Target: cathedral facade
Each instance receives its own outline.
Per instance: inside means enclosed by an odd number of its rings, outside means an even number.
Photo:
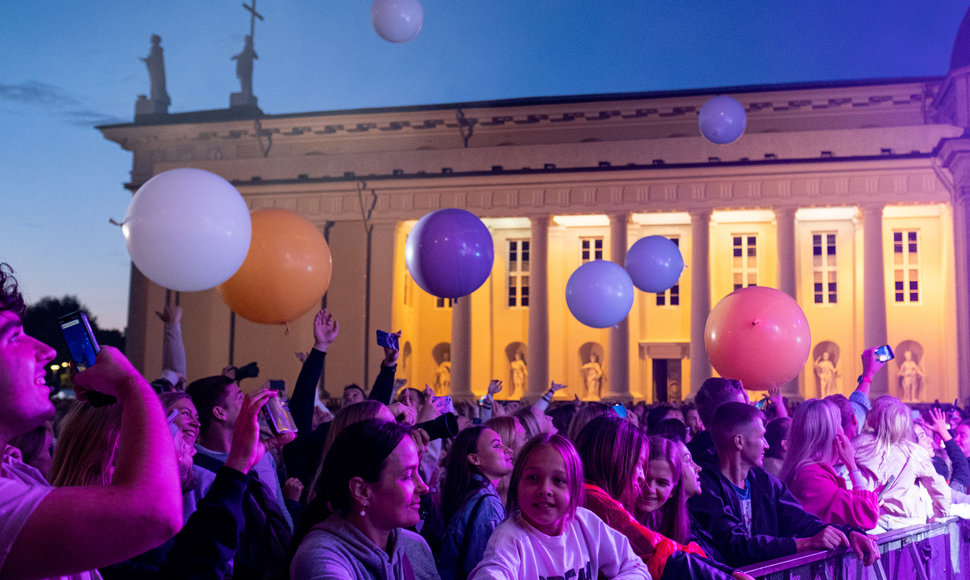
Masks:
[[[180,167],[204,168],[233,182],[253,210],[272,207],[299,212],[322,230],[333,254],[333,278],[324,302],[341,323],[340,335],[327,355],[326,388],[336,396],[344,384],[372,382],[382,355],[374,340],[375,330],[403,330],[398,376],[419,388],[428,383],[461,399],[482,395],[490,379],[504,380],[506,397],[536,396],[553,380],[570,386],[559,396],[647,401],[684,399],[713,373],[704,348],[704,326],[710,309],[732,290],[752,285],[777,287],[795,297],[809,320],[812,336],[811,355],[799,377],[785,388],[789,396],[807,398],[854,389],[863,348],[889,343],[897,355],[874,384],[874,394],[888,393],[912,400],[965,401],[970,394],[970,280],[967,255],[968,196],[970,192],[970,56],[955,50],[949,74],[932,78],[748,87],[709,91],[585,96],[273,115],[249,108],[149,116],[133,123],[99,127],[105,136],[133,153],[132,192],[156,173]],[[284,328],[258,325],[233,316],[214,291],[178,295],[152,284],[133,267],[128,330],[129,356],[149,376],[160,368],[162,327],[152,312],[176,298],[181,305],[190,379],[216,373],[226,364],[259,361],[264,377],[294,381],[300,365],[293,353],[312,346],[312,311]],[[585,261],[605,258],[622,264],[628,247],[646,235],[663,235],[677,242],[687,266],[677,285],[661,295],[639,292],[627,320],[602,331],[581,325],[567,310],[564,293],[568,276]],[[461,207],[481,217],[491,231],[496,257],[491,277],[475,293],[454,303],[425,293],[409,278],[403,252],[408,231],[426,212]],[[746,133],[732,145],[712,145],[697,132],[698,110],[715,94],[728,94],[743,104],[748,115]],[[744,355],[769,359],[773,353],[751,352]]]

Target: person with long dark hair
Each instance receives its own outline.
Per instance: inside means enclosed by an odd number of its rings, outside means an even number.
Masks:
[[[305,580],[339,577],[382,578],[401,580],[439,579],[431,549],[418,534],[404,529],[415,525],[419,520],[420,497],[429,490],[418,473],[419,453],[408,429],[395,423],[379,420],[366,420],[348,426],[334,441],[324,460],[316,497],[307,509],[294,537],[293,545],[297,547],[290,566],[290,577]]]
[[[496,491],[496,485],[503,476],[510,474],[513,468],[511,451],[496,432],[484,426],[466,428],[457,436],[445,461],[445,477],[441,493],[442,515],[447,524],[438,563],[438,570],[443,580],[452,578],[463,579],[480,561],[491,533],[505,517],[505,510]]]
[[[605,415],[591,420],[577,436],[576,447],[583,464],[585,480],[584,489],[585,493],[584,506],[598,516],[609,526],[626,536],[635,552],[647,565],[652,577],[730,578],[730,569],[706,562],[703,558],[706,554],[695,544],[683,545],[637,522],[631,514],[645,480],[644,465],[648,455],[648,437],[630,422],[613,415]]]

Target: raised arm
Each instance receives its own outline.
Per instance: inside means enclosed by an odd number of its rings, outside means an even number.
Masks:
[[[164,324],[162,359],[162,366],[163,372],[167,370],[173,372],[183,383],[187,378],[186,357],[180,323],[182,315],[182,310],[180,306],[168,305],[161,311],[155,313]]]
[[[14,543],[2,571],[4,578],[43,578],[92,569],[125,560],[159,545],[175,534],[182,525],[182,506],[180,484],[172,437],[160,401],[149,384],[117,349],[104,345],[92,367],[78,374],[74,380],[80,391],[96,390],[116,397],[122,408],[121,430],[112,483],[107,486],[53,489],[40,503],[28,519]]]
[[[369,396],[369,399],[381,402],[386,405],[390,404],[394,394],[394,380],[396,372],[399,350],[390,348],[384,347],[384,359],[382,362],[378,376],[376,377]],[[399,344],[401,330],[391,335],[396,337],[396,343]]]
[[[335,317],[325,309],[321,309],[314,318],[313,329],[314,345],[304,361],[290,400],[289,407],[300,434],[307,434],[311,433],[316,388],[323,370],[326,353],[329,347],[336,339],[339,333],[339,324]]]

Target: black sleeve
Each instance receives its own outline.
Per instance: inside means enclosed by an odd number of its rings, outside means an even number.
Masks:
[[[302,366],[289,403],[289,407],[299,433],[309,433],[311,429],[316,388],[323,370],[326,353],[312,348]]]
[[[965,489],[970,489],[970,465],[966,456],[955,442],[951,439],[943,444],[952,464],[952,473],[949,479],[951,483],[956,482],[962,484]]]
[[[395,374],[397,366],[395,365],[389,367],[381,364],[379,373],[376,377],[368,399],[373,400],[389,405],[393,396]]]
[[[228,571],[228,567],[237,550],[244,523],[242,503],[250,476],[223,465],[217,473],[215,481],[177,536],[165,562],[159,570],[161,578],[223,578]]]
[[[311,445],[308,441],[311,433],[315,394],[316,388],[323,370],[326,353],[312,348],[302,366],[289,403],[289,408],[298,430],[296,439],[292,442],[283,447],[282,454],[284,466],[287,474],[300,479],[307,486],[306,473],[307,450]]]
[[[152,551],[121,563],[101,569],[102,576],[107,580],[163,580],[172,578],[193,579],[220,579],[226,576],[230,562],[237,551],[244,522],[242,502],[250,477],[224,465],[219,470],[209,491],[200,502],[182,529],[165,547],[164,552]]]

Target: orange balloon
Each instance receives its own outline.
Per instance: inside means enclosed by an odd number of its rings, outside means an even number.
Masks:
[[[239,270],[228,280],[217,287],[221,297],[234,313],[251,321],[264,324],[281,324],[294,320],[313,308],[317,308],[330,283],[332,270],[330,250],[320,230],[300,214],[280,209],[265,209],[252,212],[252,238],[247,256]]]

